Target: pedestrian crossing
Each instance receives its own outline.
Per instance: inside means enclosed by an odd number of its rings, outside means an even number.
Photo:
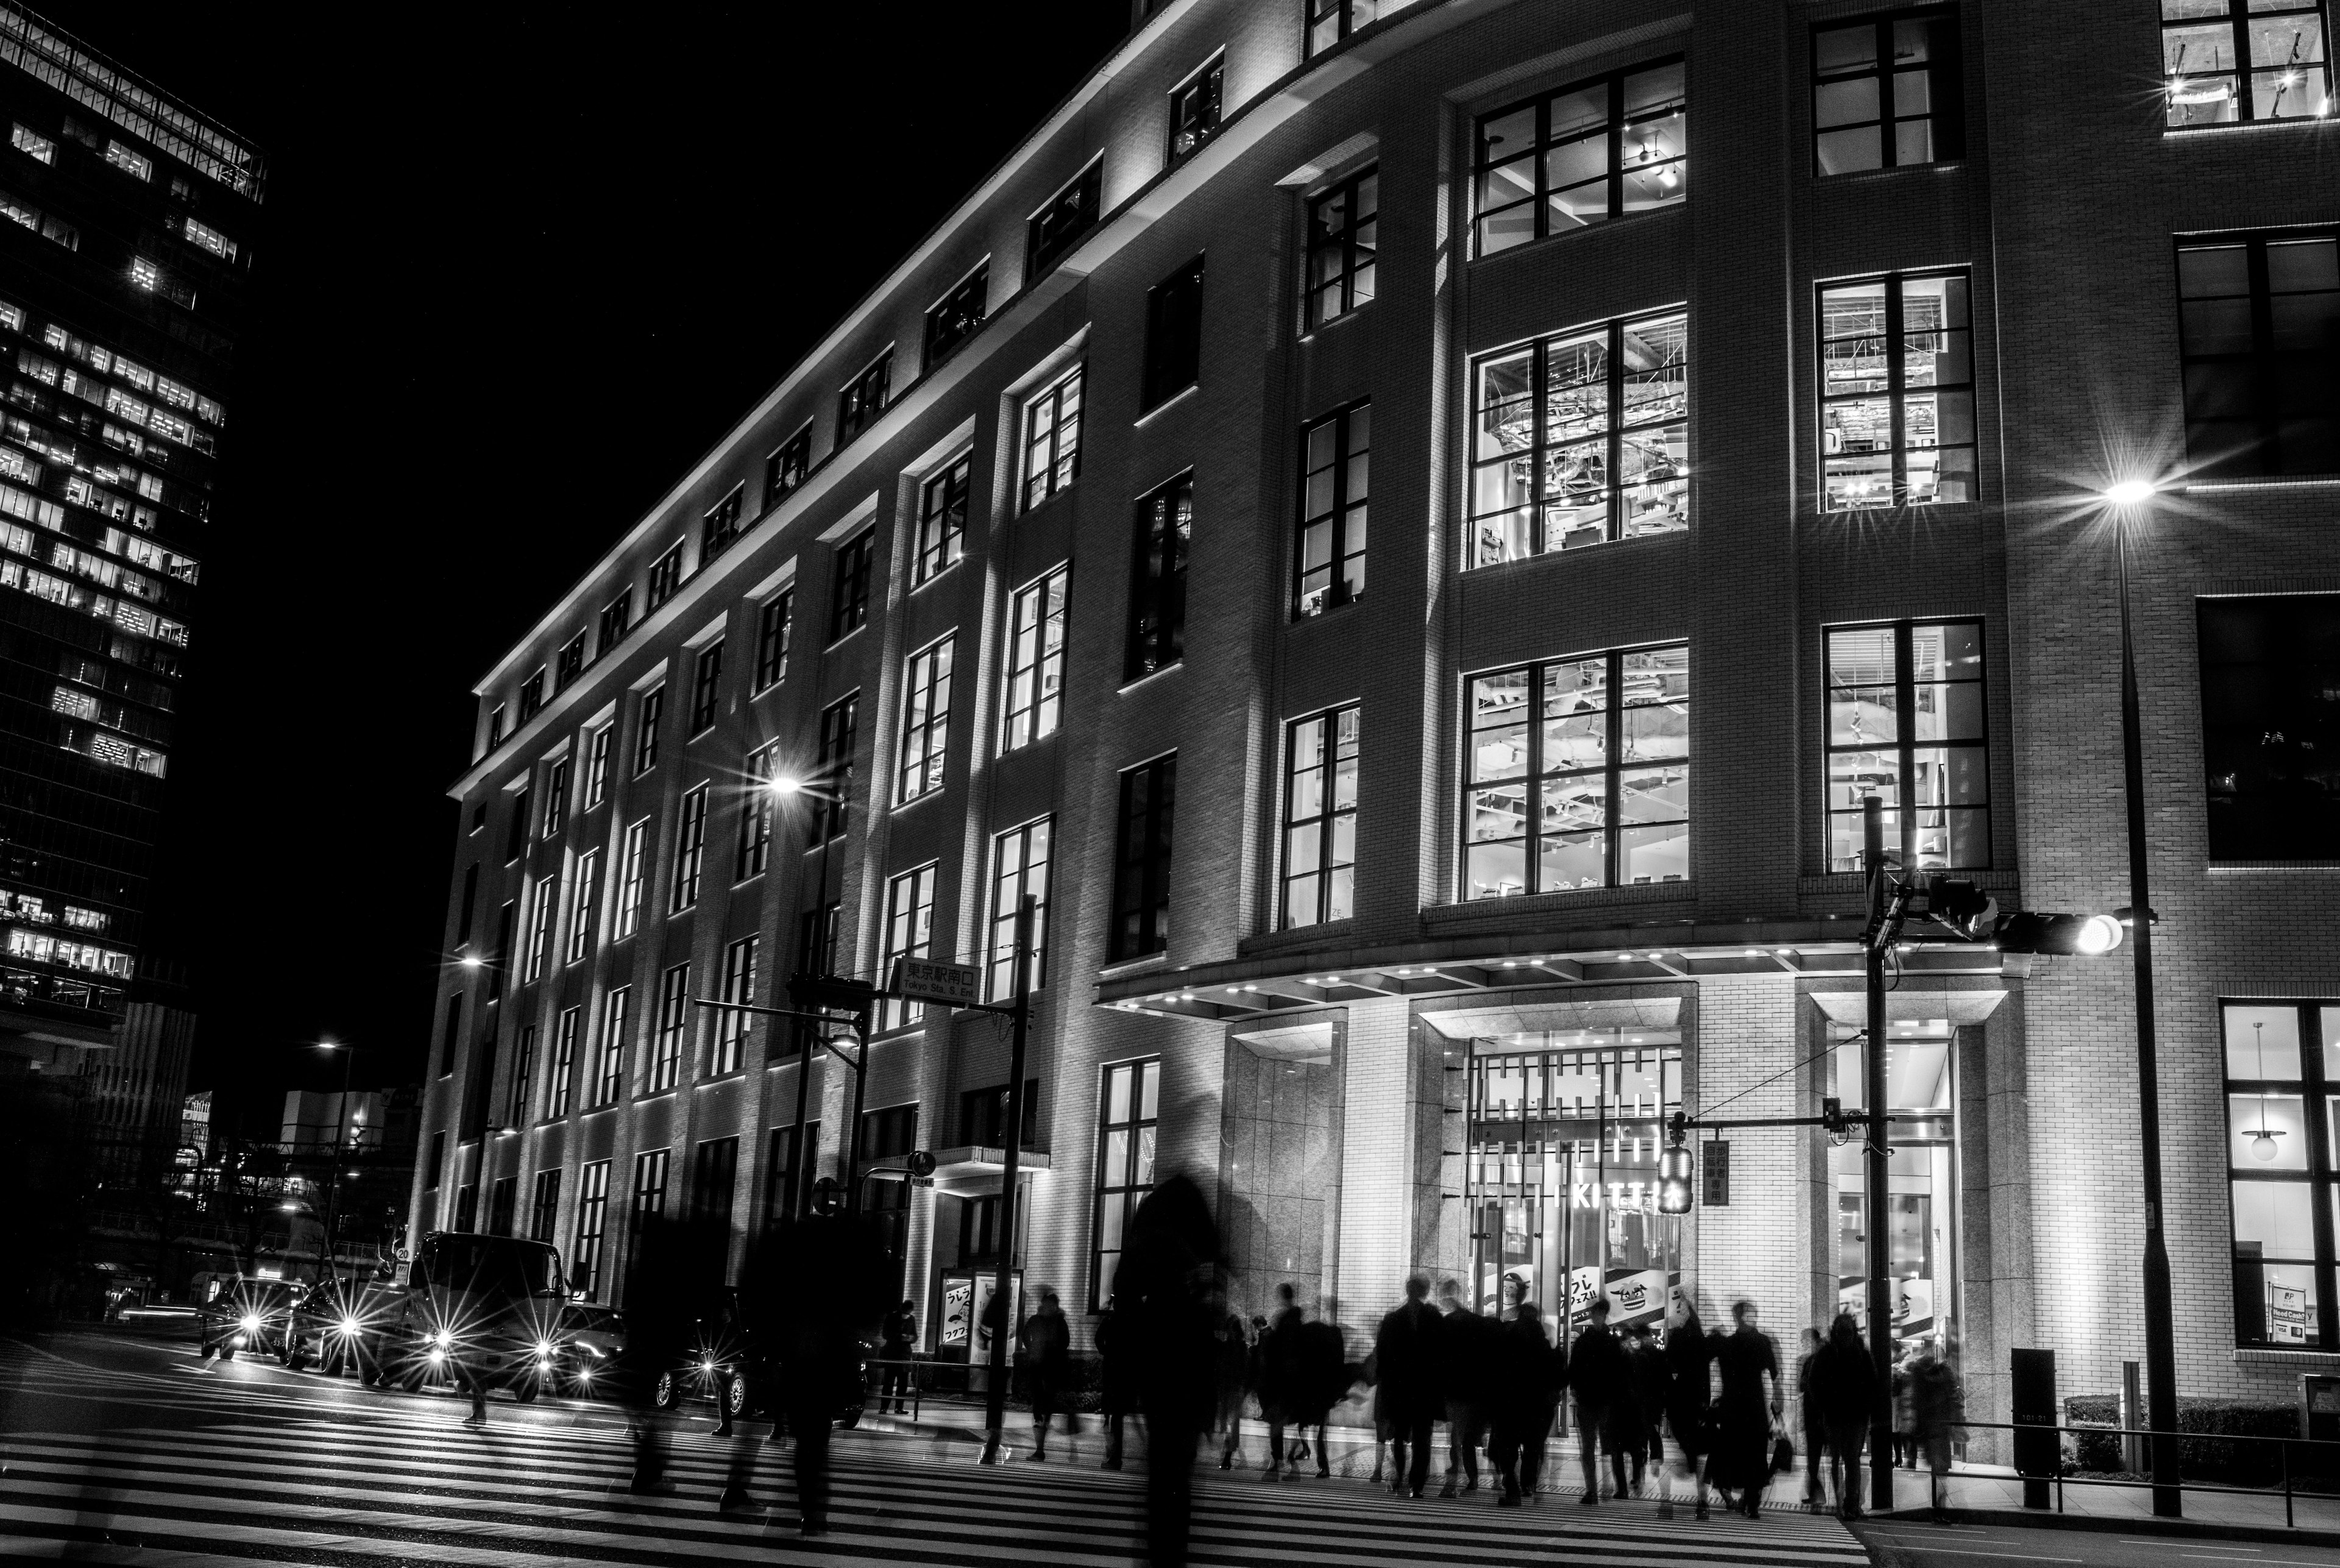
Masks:
[[[194,1568],[261,1560],[359,1564],[461,1562],[530,1568],[559,1563],[663,1563],[681,1558],[778,1558],[800,1563],[1004,1564],[1102,1568],[1143,1561],[1143,1476],[1050,1464],[981,1467],[896,1434],[839,1434],[828,1536],[799,1539],[783,1444],[758,1444],[749,1510],[716,1512],[737,1442],[679,1433],[660,1493],[630,1494],[631,1451],[613,1412],[521,1410],[500,1403],[486,1431],[461,1429],[458,1402],[402,1399],[330,1412],[233,1401],[202,1424],[165,1420],[92,1432],[11,1428],[0,1439],[0,1556],[97,1556],[116,1563]],[[1337,1479],[1275,1485],[1206,1471],[1197,1478],[1193,1561],[1214,1565],[1489,1564],[1557,1552],[1593,1568],[1726,1563],[1747,1568],[1849,1568],[1869,1559],[1834,1520],[1801,1514],[1660,1522],[1648,1503],[1611,1503],[1595,1512],[1550,1495],[1536,1509],[1495,1511],[1488,1498],[1410,1501]],[[17,1392],[73,1381],[68,1370],[18,1365]]]

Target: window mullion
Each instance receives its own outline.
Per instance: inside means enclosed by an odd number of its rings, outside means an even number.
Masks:
[[[1534,142],[1532,156],[1534,166],[1535,211],[1532,232],[1538,240],[1550,237],[1549,221],[1550,192],[1547,171],[1550,134],[1550,103],[1548,98],[1539,99],[1534,113]]]
[[[1905,621],[1895,626],[1896,700],[1898,709],[1897,739],[1899,778],[1897,789],[1899,803],[1898,849],[1905,876],[1913,866],[1916,838],[1915,824],[1914,668],[1912,623]]]
[[[1541,809],[1544,764],[1542,739],[1545,721],[1543,690],[1546,667],[1540,662],[1528,665],[1528,759],[1526,784],[1522,800],[1522,815],[1527,827],[1525,883],[1536,892],[1549,891],[1541,883],[1542,821]],[[1466,833],[1469,812],[1465,811]]]
[[[1606,394],[1607,402],[1607,452],[1609,491],[1606,525],[1607,537],[1612,541],[1621,537],[1621,493],[1623,392],[1623,362],[1622,342],[1624,323],[1621,320],[1610,323]]]
[[[1623,78],[1621,74],[1611,76],[1608,84],[1609,96],[1609,157],[1607,177],[1610,218],[1613,220],[1622,215],[1622,174],[1624,138],[1623,112]]]
[[[1897,273],[1887,279],[1885,325],[1889,430],[1892,447],[1890,476],[1890,505],[1906,506],[1908,497],[1903,339],[1902,278]]]
[[[2266,240],[2255,237],[2246,243],[2246,252],[2251,309],[2254,413],[2263,452],[2269,454],[2269,461],[2276,461],[2281,422],[2278,392],[2283,378],[2275,355],[2271,287]],[[2248,74],[2246,66],[2242,71],[2242,94],[2247,99]]]
[[[1550,340],[1539,340],[1531,350],[1531,452],[1532,455],[1529,528],[1531,554],[1542,554],[1547,549],[1543,517],[1548,470],[1551,458],[1547,418]],[[1539,167],[1543,160],[1539,153]]]
[[[2300,1007],[2297,1028],[2302,1067],[2303,1122],[2309,1160],[2310,1211],[2315,1245],[2319,1344],[2327,1349],[2340,1341],[2340,1302],[2335,1299],[2335,1238],[2333,1211],[2334,1152],[2328,1143],[2329,1124],[2325,1098],[2330,1087],[2325,1079],[2316,1006],[2305,1003]]]
[[[1606,654],[1606,683],[1608,688],[1607,736],[1604,780],[1604,872],[1607,886],[1619,886],[1620,871],[1621,750],[1622,725],[1621,651]]]
[[[1894,90],[1895,65],[1892,48],[1893,23],[1889,19],[1878,21],[1875,47],[1878,76],[1879,130],[1881,166],[1890,168],[1898,165],[1898,136],[1895,120],[1895,100]]]

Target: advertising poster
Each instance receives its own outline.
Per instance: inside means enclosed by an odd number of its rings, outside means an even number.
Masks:
[[[990,1335],[984,1326],[984,1316],[995,1295],[996,1278],[990,1271],[980,1274],[946,1273],[942,1281],[943,1316],[937,1345],[940,1351],[962,1353],[972,1365],[987,1365],[990,1350]],[[1011,1275],[1010,1324],[1020,1321],[1020,1274]]]
[[[2305,1289],[2271,1283],[2266,1286],[2268,1338],[2272,1343],[2303,1345],[2307,1342],[2310,1315]]]

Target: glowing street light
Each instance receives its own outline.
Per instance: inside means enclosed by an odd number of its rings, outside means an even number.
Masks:
[[[804,780],[793,775],[779,774],[768,780],[768,787],[773,794],[783,797],[793,796],[804,791],[807,787]]]
[[[2107,487],[2103,492],[2104,500],[2117,506],[2128,507],[2142,504],[2157,493],[2157,487],[2149,481],[2139,479],[2130,479],[2118,481]]]

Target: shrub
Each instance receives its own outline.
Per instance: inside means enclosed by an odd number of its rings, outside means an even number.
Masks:
[[[2180,1473],[2186,1480],[2243,1486],[2276,1486],[2282,1482],[2284,1455],[2273,1443],[2223,1441],[2233,1437],[2296,1438],[2301,1435],[2296,1406],[2181,1396],[2178,1402],[2178,1429],[2182,1435],[2179,1446]],[[2067,1424],[2103,1425],[2103,1430],[2067,1434],[2077,1471],[2125,1473],[2117,1395],[2078,1395],[2065,1400]],[[2293,1481],[2340,1482],[2340,1449],[2302,1444],[2290,1448],[2289,1464]]]

